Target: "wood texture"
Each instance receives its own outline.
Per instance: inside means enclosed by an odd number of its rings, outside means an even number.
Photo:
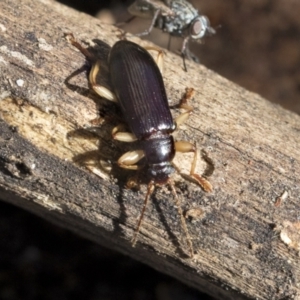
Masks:
[[[102,124],[92,133],[84,128],[94,125],[91,121],[99,117],[99,111],[115,109],[108,103],[89,91],[85,71],[69,80],[72,74],[86,64],[84,57],[66,41],[63,34],[71,32],[80,40],[94,47],[93,39],[99,39],[97,50],[104,60],[110,45],[117,41],[117,28],[102,24],[95,19],[48,0],[1,1],[0,6],[0,198],[30,211],[103,245],[116,249],[150,265],[220,299],[300,299],[299,280],[300,273],[299,264],[300,236],[298,232],[299,225],[300,121],[299,116],[270,103],[260,97],[241,88],[201,66],[188,61],[188,73],[183,72],[181,58],[168,52],[165,59],[164,79],[171,104],[176,104],[188,86],[196,90],[192,104],[195,108],[194,113],[177,134],[175,138],[197,142],[199,148],[206,151],[213,162],[214,171],[210,178],[215,190],[209,194],[202,191],[198,186],[178,179],[177,189],[185,212],[196,217],[188,220],[188,227],[197,253],[193,259],[186,258],[187,247],[171,194],[167,189],[158,189],[146,212],[144,223],[136,248],[132,248],[130,243],[142,205],[145,193],[145,185],[138,192],[125,189],[126,180],[133,174],[116,168],[116,160],[130,145],[112,141],[109,133],[114,124]],[[99,161],[112,162],[112,177],[102,171]],[[182,168],[191,164],[191,155],[176,157]],[[199,173],[204,173],[208,163],[202,158],[197,167]]]

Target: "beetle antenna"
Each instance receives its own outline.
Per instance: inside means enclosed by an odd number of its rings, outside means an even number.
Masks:
[[[182,227],[185,233],[188,245],[189,245],[190,251],[190,256],[193,257],[194,255],[194,251],[193,246],[190,235],[188,231],[185,219],[183,215],[183,211],[182,211],[180,198],[179,198],[175,189],[174,183],[170,180],[168,182],[170,186],[175,199],[175,206],[176,206],[178,210],[178,214],[180,218]]]
[[[143,208],[137,225],[134,236],[132,240],[132,246],[134,247],[136,243],[138,235],[142,222],[143,218],[148,202],[148,201],[152,194],[154,190],[155,186],[154,181],[151,181],[148,185],[147,189],[147,193],[145,199]]]

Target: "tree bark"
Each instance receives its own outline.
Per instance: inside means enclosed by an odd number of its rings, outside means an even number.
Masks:
[[[100,113],[113,111],[115,106],[98,97],[89,90],[86,72],[71,76],[83,66],[87,71],[86,60],[63,36],[71,31],[76,38],[95,49],[104,61],[111,45],[117,41],[118,29],[50,0],[1,0],[0,8],[0,198],[71,230],[102,245],[116,249],[219,299],[299,299],[299,259],[300,241],[299,228],[300,117],[239,87],[200,65],[188,61],[188,72],[183,71],[181,57],[168,52],[164,61],[164,80],[171,104],[177,104],[187,86],[195,89],[195,95],[191,103],[195,108],[193,114],[177,134],[175,139],[196,142],[199,148],[206,151],[208,158],[200,158],[196,171],[201,174],[214,170],[209,179],[214,188],[212,193],[205,193],[198,185],[179,179],[176,188],[187,216],[188,227],[196,253],[192,259],[187,257],[188,249],[171,193],[165,188],[158,188],[147,208],[136,248],[132,248],[131,241],[144,200],[146,188],[143,184],[139,192],[125,189],[126,180],[135,173],[118,168],[115,161],[132,146],[111,140],[110,132],[116,120],[97,126],[92,132],[85,127],[93,127]],[[187,172],[192,159],[190,155],[178,155],[177,161]],[[103,168],[103,161],[111,166],[111,177]],[[133,40],[145,46],[150,44],[133,37]]]

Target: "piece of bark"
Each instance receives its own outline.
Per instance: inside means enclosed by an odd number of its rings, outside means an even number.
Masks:
[[[168,52],[165,58],[164,79],[170,102],[176,104],[187,86],[195,88],[195,96],[191,103],[196,110],[176,135],[177,139],[195,141],[200,149],[204,149],[213,163],[214,172],[209,179],[214,187],[213,193],[204,193],[196,184],[180,181],[177,188],[184,209],[190,217],[188,225],[196,253],[193,259],[187,258],[188,249],[173,202],[173,198],[167,189],[158,189],[148,206],[136,248],[132,248],[130,243],[145,196],[145,185],[139,193],[125,188],[126,179],[134,173],[118,169],[115,162],[129,145],[112,141],[110,134],[113,124],[102,124],[95,134],[83,129],[98,117],[100,111],[113,109],[113,105],[89,92],[86,74],[82,73],[69,80],[70,75],[86,63],[85,58],[65,40],[64,34],[71,32],[80,40],[92,45],[92,39],[99,39],[98,52],[106,57],[108,49],[102,42],[111,45],[118,40],[116,28],[99,22],[91,17],[48,0],[38,1],[24,0],[20,1],[0,1],[0,198],[39,215],[98,243],[116,249],[180,280],[219,299],[300,299],[298,282],[300,271],[298,266],[300,243],[299,230],[299,171],[300,117],[266,101],[257,95],[246,91],[200,65],[188,61],[188,73],[183,71],[181,58]],[[109,177],[101,168],[99,161],[111,161],[113,177]],[[191,156],[177,157],[181,167],[190,166]],[[202,157],[197,168],[200,175],[206,171],[208,164]]]

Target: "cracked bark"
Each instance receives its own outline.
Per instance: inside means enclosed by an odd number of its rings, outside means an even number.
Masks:
[[[197,142],[199,148],[205,150],[214,164],[214,172],[209,179],[215,188],[211,194],[205,193],[195,185],[182,181],[177,185],[183,208],[192,219],[187,223],[197,253],[193,259],[186,258],[187,247],[172,199],[167,189],[158,189],[147,209],[142,230],[136,248],[132,248],[130,242],[145,195],[145,186],[138,192],[124,189],[125,182],[133,173],[118,169],[114,163],[129,145],[112,141],[109,134],[113,124],[102,124],[93,132],[84,129],[104,110],[109,112],[115,108],[89,91],[85,72],[72,77],[72,73],[84,66],[86,62],[83,56],[64,39],[64,34],[71,32],[80,40],[92,45],[92,39],[98,39],[97,52],[105,58],[110,45],[117,41],[117,28],[102,24],[93,18],[48,0],[34,1],[25,0],[20,3],[13,1],[0,1],[0,198],[71,230],[102,245],[116,249],[150,265],[220,299],[290,299],[299,297],[298,281],[300,273],[298,262],[299,241],[298,228],[300,162],[299,157],[300,117],[237,86],[202,66],[188,62],[188,74],[181,69],[181,58],[170,53],[165,57],[164,79],[171,104],[177,103],[186,87],[194,87],[196,94],[191,104],[195,107],[194,113],[177,135],[177,139]],[[100,169],[99,161],[112,161],[112,178]],[[181,166],[190,166],[191,156],[182,156],[177,158]],[[204,173],[207,165],[204,159],[199,159],[198,173]],[[134,41],[147,45],[135,37]]]

